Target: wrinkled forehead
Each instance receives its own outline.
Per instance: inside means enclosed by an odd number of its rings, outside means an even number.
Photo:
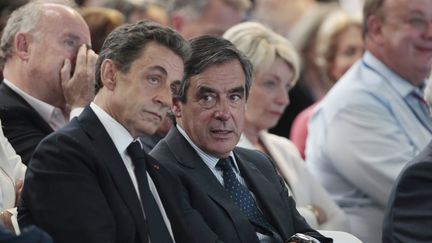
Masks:
[[[245,74],[238,60],[233,60],[220,64],[216,64],[206,68],[202,72],[191,77],[190,82],[190,86],[196,89],[200,89],[204,87],[208,89],[212,89],[219,92],[227,92],[235,88],[242,87],[244,88],[246,84]]]

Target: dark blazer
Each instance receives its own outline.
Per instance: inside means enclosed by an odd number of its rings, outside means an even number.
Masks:
[[[22,230],[21,234],[18,236],[12,233],[5,229],[0,225],[0,242],[5,243],[51,243],[53,242],[50,236],[41,230],[34,226],[31,226]]]
[[[97,117],[88,106],[79,117],[72,120],[68,125],[45,138],[37,147],[27,171],[18,212],[19,227],[35,224],[48,232],[53,238],[55,242],[66,243],[86,242],[97,243],[132,243],[143,242],[146,237],[143,227],[144,223],[144,217],[138,197],[124,163],[113,142]],[[170,221],[177,242],[216,242],[216,237],[203,223],[200,215],[190,207],[185,198],[178,179],[169,172],[150,156],[145,156],[152,164],[148,171],[156,186]],[[189,236],[190,231],[195,234]]]
[[[38,143],[49,134],[53,132],[53,130],[45,120],[40,116],[38,112],[31,107],[22,97],[6,85],[3,82],[0,86],[0,118],[2,122],[4,133],[13,147],[17,154],[21,156],[23,162],[27,165]]]
[[[411,161],[407,165],[399,176],[390,196],[386,210],[383,225],[383,243],[410,242],[432,242],[432,141],[424,150]]]
[[[174,126],[165,138],[149,153],[168,169],[181,178],[182,183],[187,190],[192,207],[199,211],[211,229],[226,243],[259,243],[254,228],[230,198],[226,191],[199,156]],[[304,233],[317,238],[323,242],[331,242],[331,239],[325,238],[309,226],[296,210],[294,201],[288,194],[283,182],[277,174],[268,157],[260,152],[235,147],[234,153],[241,174],[250,189],[254,194],[260,208],[270,221],[284,241],[296,233]]]

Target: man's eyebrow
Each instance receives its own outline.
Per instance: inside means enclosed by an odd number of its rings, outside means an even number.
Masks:
[[[214,89],[210,87],[206,86],[200,86],[198,89],[198,93],[216,93],[218,92]]]
[[[229,90],[229,93],[244,93],[245,91],[245,90],[244,86],[237,86],[239,87],[235,87]]]
[[[166,70],[166,69],[159,65],[157,65],[150,67],[150,70],[154,71],[158,71],[162,73],[163,75],[167,76],[168,74]]]

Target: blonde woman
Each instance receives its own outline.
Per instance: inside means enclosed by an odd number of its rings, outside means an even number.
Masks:
[[[266,131],[276,124],[289,103],[288,92],[295,84],[299,75],[299,57],[289,41],[261,24],[253,22],[245,22],[232,27],[223,36],[229,40],[250,59],[254,67],[254,77],[248,100],[245,118],[245,126],[242,137],[238,145],[242,147],[257,149],[266,153],[273,159],[274,165],[286,183],[297,204],[297,209],[312,227],[318,229],[347,231],[345,215],[332,200],[320,184],[309,173],[295,146],[286,138],[270,134]]]

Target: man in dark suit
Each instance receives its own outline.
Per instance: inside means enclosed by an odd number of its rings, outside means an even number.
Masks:
[[[102,48],[96,66],[97,93],[94,101],[82,113],[78,118],[72,120],[68,125],[45,138],[38,146],[28,168],[22,193],[18,216],[20,227],[35,224],[48,232],[56,242],[128,243],[149,242],[156,243],[175,242],[215,242],[215,234],[201,234],[207,231],[205,224],[199,223],[200,215],[191,209],[180,188],[178,179],[169,173],[163,166],[143,152],[137,138],[155,132],[170,106],[170,87],[173,82],[179,82],[183,73],[183,64],[189,53],[189,45],[181,36],[172,30],[150,22],[140,22],[116,28],[107,38]]]
[[[430,142],[419,155],[409,162],[398,177],[395,185],[392,190],[385,212],[383,224],[383,234],[382,243],[388,243],[415,242],[431,242],[432,238],[432,152],[432,142]],[[425,88],[425,100],[429,107],[432,107],[432,82],[428,82]]]
[[[230,42],[219,37],[204,36],[191,40],[192,55],[185,64],[185,73],[175,98],[172,111],[178,123],[168,134],[150,153],[155,158],[163,165],[179,176],[188,193],[191,206],[198,210],[211,229],[218,235],[219,239],[226,243],[288,242],[291,236],[297,233],[304,233],[303,237],[311,236],[323,242],[332,242],[312,229],[308,225],[295,209],[295,202],[288,194],[283,182],[277,174],[269,158],[262,153],[236,147],[242,131],[246,101],[251,82],[252,65]]]
[[[81,111],[84,106],[88,105],[94,96],[94,65],[98,56],[88,48],[90,44],[90,33],[87,25],[79,13],[71,7],[64,4],[40,3],[30,3],[13,12],[3,32],[0,45],[0,67],[3,71],[4,79],[0,87],[0,117],[2,121],[4,133],[17,153],[22,157],[22,161],[27,164],[38,143],[46,136],[66,124],[69,119]]]
[[[382,243],[421,242],[431,242],[432,238],[432,175],[432,142],[425,149],[409,163],[399,176],[390,196],[384,217],[383,228],[383,234]]]

